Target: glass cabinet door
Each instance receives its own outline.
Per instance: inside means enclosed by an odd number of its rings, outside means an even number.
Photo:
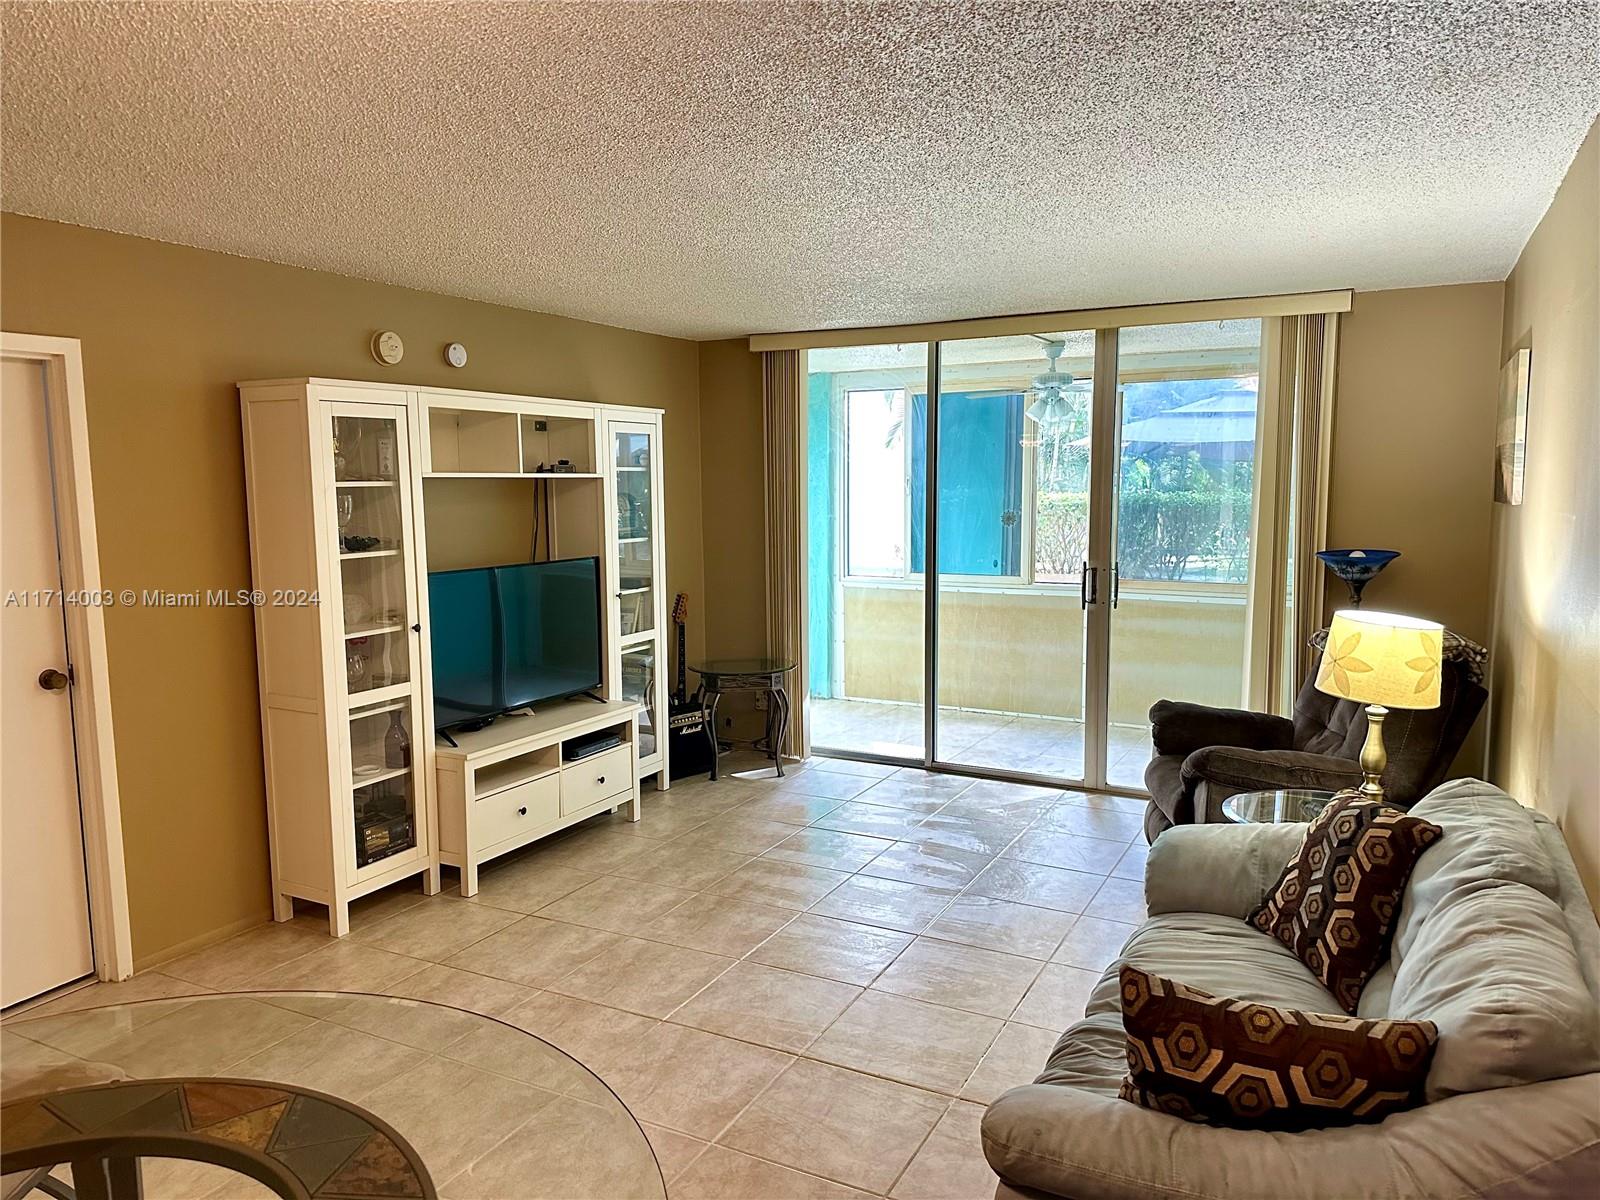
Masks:
[[[423,734],[413,653],[416,567],[412,560],[410,469],[406,409],[398,406],[329,403],[332,507],[331,534],[339,588],[334,620],[341,634],[348,753],[345,758],[353,861],[346,864],[352,875],[382,872],[422,844],[419,812],[424,789],[419,775],[417,743]]]
[[[656,628],[656,597],[660,586],[654,549],[656,510],[654,487],[655,434],[654,430],[612,425],[612,435],[616,483],[616,509],[618,554],[617,575],[620,635],[624,641],[654,632]]]
[[[408,518],[407,451],[404,410],[374,409],[374,415],[354,415],[336,410],[331,418],[334,489],[333,512],[340,580],[345,674],[348,693],[354,697],[412,682],[409,627],[413,624],[410,543],[405,533]]]
[[[414,739],[415,723],[410,697],[401,700],[350,709],[349,725],[354,864],[357,871],[417,847],[418,843]]]
[[[624,651],[621,657],[621,699],[640,703],[644,710],[638,718],[638,755],[642,761],[655,753],[659,744],[658,714],[656,710],[658,658],[656,640],[652,641]]]

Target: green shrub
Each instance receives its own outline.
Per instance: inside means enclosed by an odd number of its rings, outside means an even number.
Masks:
[[[1122,486],[1117,525],[1118,560],[1121,577],[1128,580],[1243,582],[1248,572],[1250,509],[1252,501],[1251,463],[1243,462],[1212,469],[1202,465],[1199,455],[1191,451],[1146,458],[1125,458],[1122,465]],[[1038,505],[1035,553],[1038,574],[1074,575],[1088,555],[1088,496],[1083,490],[1042,493]]]

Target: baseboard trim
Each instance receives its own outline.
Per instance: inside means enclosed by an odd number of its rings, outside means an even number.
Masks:
[[[133,965],[134,974],[158,968],[185,955],[218,943],[247,930],[273,921],[270,907],[265,907],[258,914],[245,917],[224,926],[193,937],[145,956],[136,956]]]

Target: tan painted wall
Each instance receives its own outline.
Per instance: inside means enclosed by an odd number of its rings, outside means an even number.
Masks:
[[[1403,552],[1364,592],[1363,604],[1437,620],[1478,642],[1488,635],[1488,559],[1498,347],[1503,284],[1486,283],[1357,294],[1351,312],[1342,318],[1330,481],[1329,545],[1389,547]],[[1348,606],[1346,588],[1331,577],[1328,600],[1336,607]]]
[[[1579,866],[1592,904],[1600,907],[1600,758],[1595,745],[1600,721],[1600,423],[1600,130],[1592,128],[1551,207],[1531,237],[1507,283],[1503,336],[1497,344],[1501,363],[1522,346],[1532,349],[1524,502],[1519,507],[1493,505],[1493,657],[1489,750],[1490,778],[1523,801],[1545,811],[1559,824]]]
[[[697,350],[693,343],[9,215],[1,223],[0,320],[6,330],[82,339],[102,571],[106,586],[180,590],[248,587],[249,565],[236,380],[297,375],[373,378],[666,408],[667,533],[671,587],[703,593]],[[268,914],[268,867],[252,620],[246,609],[114,609],[107,616],[110,669],[136,963],[143,965]],[[366,349],[374,328],[395,328],[407,342],[406,360],[395,369],[377,366]],[[441,350],[450,339],[466,343],[471,359],[462,371],[444,365]]]
[[[1329,547],[1370,546],[1399,549],[1403,554],[1367,587],[1363,605],[1435,620],[1485,645],[1489,634],[1489,537],[1502,283],[1484,283],[1357,294],[1351,312],[1342,318],[1330,486]],[[1485,721],[1481,716],[1454,764],[1453,775],[1482,775]],[[1349,605],[1347,589],[1328,575],[1328,611]]]
[[[1084,623],[1076,588],[1027,592],[947,591],[940,602],[940,703],[981,710],[1021,712],[1082,719]],[[1240,704],[1243,669],[1245,610],[1243,603],[1200,603],[1140,598],[1124,584],[1123,598],[1113,617],[1113,657],[1110,692],[1112,722],[1142,724],[1151,704],[1164,696],[1236,708]],[[920,589],[846,585],[844,609],[844,689],[849,697],[919,702],[922,695],[922,640],[924,592]]]

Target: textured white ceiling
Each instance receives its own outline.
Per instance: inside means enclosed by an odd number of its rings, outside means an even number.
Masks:
[[[78,4],[3,4],[3,205],[13,211],[640,329],[700,337],[1350,286],[1364,289],[1503,278],[1545,208],[1600,104],[1594,1],[1096,3],[1080,3]]]

